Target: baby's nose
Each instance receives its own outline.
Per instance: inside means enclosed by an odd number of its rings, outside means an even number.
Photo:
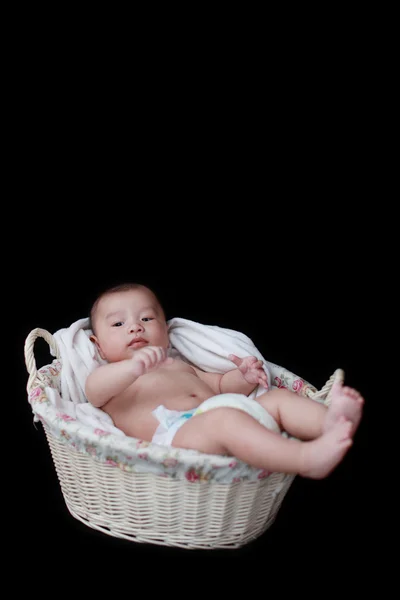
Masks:
[[[133,323],[130,328],[130,331],[135,332],[143,331],[143,327],[141,323]]]

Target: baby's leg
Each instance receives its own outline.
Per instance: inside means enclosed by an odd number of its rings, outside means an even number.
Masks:
[[[274,389],[261,395],[256,399],[273,417],[277,422],[281,429],[293,436],[303,440],[310,440],[319,437],[323,432],[324,425],[327,415],[328,408],[324,405],[308,398],[303,397],[286,389]]]
[[[275,419],[280,427],[291,435],[303,440],[315,439],[333,426],[343,417],[352,423],[351,435],[354,435],[360,421],[362,413],[363,399],[357,391],[338,382],[333,385],[331,397],[331,403],[329,407],[308,398],[303,397],[286,389],[275,389],[259,396],[257,400]]]
[[[317,479],[325,477],[333,470],[342,459],[351,444],[350,433],[351,424],[343,419],[337,422],[331,429],[315,440],[307,442],[287,439],[280,435],[267,429],[252,417],[241,410],[229,408],[217,408],[191,418],[177,431],[172,443],[174,447],[193,449],[212,454],[225,454],[236,458],[250,465],[270,471],[297,474]]]

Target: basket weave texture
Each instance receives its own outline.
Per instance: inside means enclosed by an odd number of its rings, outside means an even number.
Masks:
[[[274,521],[284,498],[294,479],[293,475],[266,472],[242,463],[234,458],[202,454],[196,451],[162,447],[133,438],[122,439],[96,431],[65,418],[48,400],[48,388],[60,389],[60,375],[62,367],[56,343],[52,335],[44,329],[34,329],[25,341],[25,360],[29,376],[27,388],[29,401],[36,419],[42,422],[65,502],[72,516],[92,528],[114,537],[140,542],[194,549],[237,548],[258,537],[268,529]],[[304,380],[278,365],[272,365],[272,379],[276,387],[287,387],[302,395],[327,404],[333,383],[337,379],[343,380],[344,372],[338,368],[320,391]],[[49,344],[56,359],[50,364],[37,371],[33,350],[36,337],[43,337]]]

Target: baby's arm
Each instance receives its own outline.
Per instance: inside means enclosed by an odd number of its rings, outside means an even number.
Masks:
[[[236,393],[240,394],[249,395],[255,388],[259,384],[251,383],[247,382],[244,378],[242,374],[239,369],[235,369],[225,373],[222,378],[220,384],[221,393]]]
[[[236,364],[238,368],[229,371],[222,375],[215,373],[204,372],[197,368],[193,367],[200,379],[206,382],[213,390],[215,394],[228,393],[236,393],[248,395],[259,385],[263,385],[264,387],[268,388],[266,375],[262,367],[262,361],[257,360],[253,355],[242,359],[234,355],[229,355],[229,359]]]
[[[103,406],[114,397],[121,393],[137,380],[140,376],[160,366],[162,363],[171,362],[172,359],[167,358],[167,351],[163,348],[150,346],[136,352],[132,358],[118,362],[100,366],[93,371],[87,378],[85,386],[85,393],[88,400],[92,405],[99,408]]]
[[[241,372],[237,369],[232,370],[222,375],[220,374],[204,372],[197,368],[193,367],[199,377],[209,385],[216,395],[224,393],[239,393],[247,395],[256,387],[255,384],[249,384],[244,378]]]
[[[227,372],[223,376],[220,382],[221,393],[226,393],[230,392],[235,393],[240,393],[248,396],[258,385],[262,385],[268,389],[267,377],[262,367],[263,362],[252,356],[246,357],[242,359],[234,355],[229,355],[229,359],[236,364],[238,368]]]
[[[131,359],[100,366],[93,371],[87,378],[85,386],[85,393],[88,400],[94,406],[99,408],[103,406],[113,397],[119,394],[123,391],[137,379],[132,368],[132,361]]]

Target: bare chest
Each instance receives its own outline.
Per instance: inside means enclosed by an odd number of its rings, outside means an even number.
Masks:
[[[114,424],[128,434],[145,439],[150,440],[158,424],[152,413],[160,404],[171,410],[187,410],[195,408],[211,395],[212,391],[206,383],[200,380],[193,368],[187,364],[177,360],[166,368],[161,368],[142,376],[121,394],[110,401],[103,409],[113,418]]]

